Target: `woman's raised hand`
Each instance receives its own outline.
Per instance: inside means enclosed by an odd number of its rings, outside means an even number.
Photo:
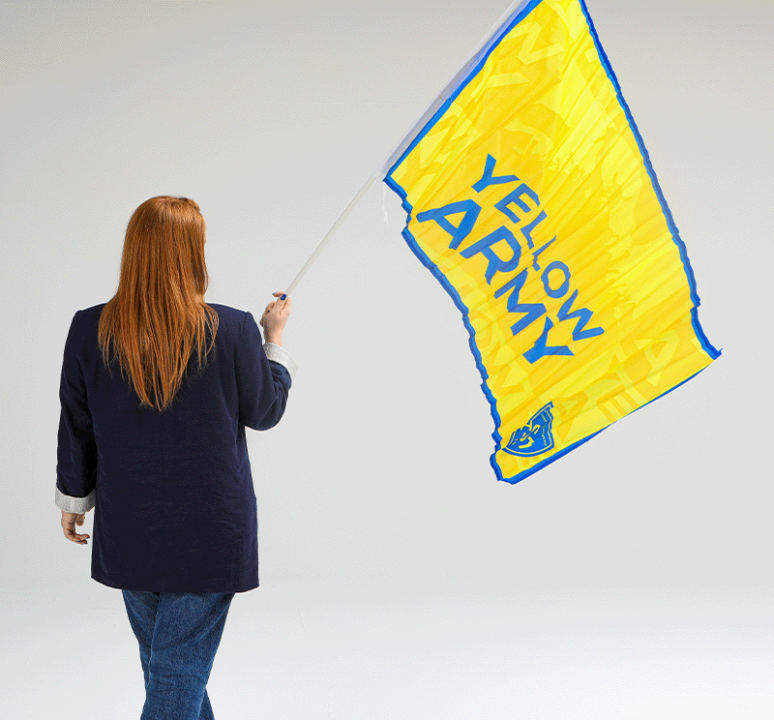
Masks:
[[[292,298],[280,292],[276,292],[272,295],[279,299],[271,302],[267,305],[259,323],[264,331],[264,341],[282,346],[282,337],[283,331],[291,310],[291,302]]]

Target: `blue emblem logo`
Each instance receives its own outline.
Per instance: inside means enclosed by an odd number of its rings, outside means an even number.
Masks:
[[[502,449],[507,453],[518,456],[529,457],[536,456],[553,449],[554,445],[552,430],[553,417],[552,413],[553,403],[549,402],[531,417],[527,425],[514,432],[507,445]]]

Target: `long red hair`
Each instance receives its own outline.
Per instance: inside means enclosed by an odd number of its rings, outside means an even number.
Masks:
[[[136,209],[128,224],[123,248],[119,284],[115,295],[102,309],[98,333],[99,346],[106,365],[117,359],[123,375],[127,373],[142,405],[162,411],[169,407],[181,384],[195,344],[200,368],[213,348],[218,325],[218,313],[203,301],[209,280],[204,259],[205,223],[197,203],[187,198],[160,196],[147,200]],[[205,350],[206,328],[210,327],[210,344]]]

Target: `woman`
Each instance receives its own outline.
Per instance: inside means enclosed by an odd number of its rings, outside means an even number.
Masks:
[[[283,414],[296,364],[281,345],[292,299],[283,295],[267,305],[261,319],[265,342],[251,313],[203,302],[208,280],[204,257],[205,223],[197,204],[187,198],[155,197],[139,206],[130,220],[125,237],[118,290],[110,301],[75,313],[65,347],[60,389],[61,412],[58,440],[56,504],[61,510],[65,538],[85,546],[90,535],[76,533],[87,511],[95,507],[91,578],[122,591],[131,627],[138,640],[146,690],[142,720],[214,718],[205,689],[233,595],[258,587],[256,502],[244,429],[265,430],[277,425]]]

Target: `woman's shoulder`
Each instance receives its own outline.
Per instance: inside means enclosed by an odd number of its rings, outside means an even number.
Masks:
[[[90,307],[78,310],[73,316],[72,323],[74,329],[90,330],[94,327],[98,326],[100,317],[103,309],[107,303],[101,303]]]
[[[255,316],[248,311],[217,303],[208,303],[206,304],[218,313],[218,334],[224,332],[226,336],[231,337],[236,343],[246,335],[250,337],[259,333]]]
[[[206,302],[207,305],[217,311],[218,315],[222,318],[227,319],[236,319],[241,322],[247,312],[243,310],[235,308],[234,307],[218,303]]]
[[[78,310],[71,316],[70,325],[65,346],[65,354],[74,354],[87,359],[93,356],[93,349],[97,344],[97,340],[100,316],[105,303]]]
[[[78,311],[80,317],[86,318],[99,317],[103,309],[107,303],[102,303],[95,305]]]
[[[238,332],[245,322],[249,312],[230,306],[217,303],[213,303],[207,302],[206,304],[217,312],[219,319],[219,324],[224,324],[234,329]]]

